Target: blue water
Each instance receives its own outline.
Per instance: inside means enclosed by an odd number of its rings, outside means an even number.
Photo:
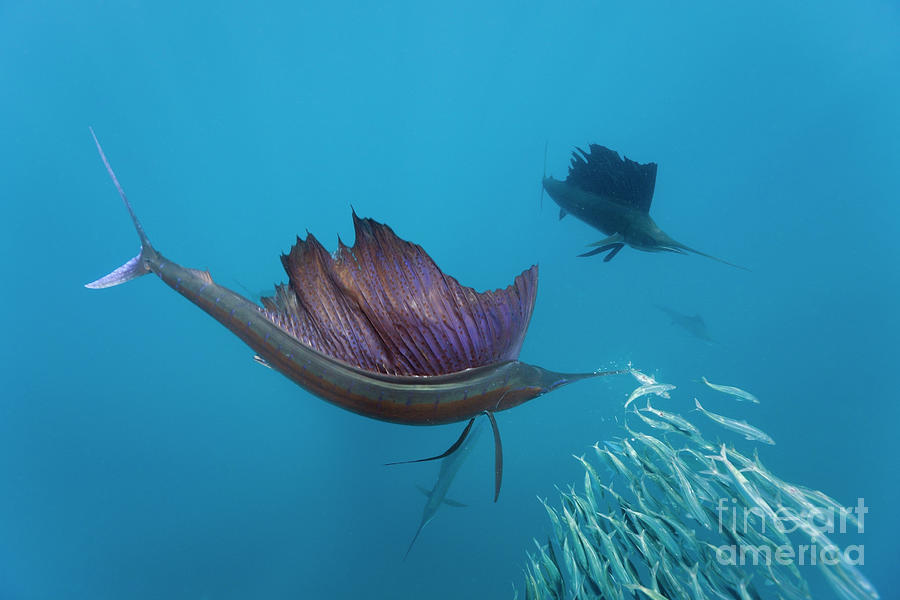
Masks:
[[[700,376],[752,390],[763,403],[731,411],[771,433],[778,445],[762,450],[766,463],[784,477],[867,506],[864,571],[887,599],[896,594],[900,497],[897,372],[900,288],[900,11],[894,2],[684,3],[284,2],[257,7],[237,2],[57,2],[9,0],[0,3],[0,250],[3,287],[0,398],[0,599],[501,598],[520,582],[527,547],[549,527],[536,498],[583,475],[572,455],[617,432],[614,418],[634,383],[630,378],[580,383],[499,415],[507,468],[499,504],[492,504],[491,439],[483,437],[450,494],[470,507],[442,510],[402,561],[425,501],[413,486],[434,481],[435,464],[384,468],[381,463],[439,453],[455,439],[461,427],[411,428],[367,420],[328,405],[251,360],[252,353],[230,333],[151,276],[101,293],[81,287],[137,253],[137,238],[93,148],[87,126],[94,126],[154,245],[182,265],[209,269],[220,284],[262,291],[284,278],[278,255],[308,229],[333,250],[337,234],[352,241],[350,209],[390,224],[400,236],[423,245],[446,272],[479,289],[504,286],[531,263],[540,263],[540,294],[521,359],[563,371],[633,364],[679,386],[682,401],[690,402]],[[611,263],[574,257],[603,235],[538,200],[546,141],[548,174],[563,178],[572,146],[598,142],[660,168],[652,214],[664,230],[691,246],[752,268],[750,274],[701,258],[622,251]],[[707,346],[670,324],[653,303],[703,315],[718,345]]]

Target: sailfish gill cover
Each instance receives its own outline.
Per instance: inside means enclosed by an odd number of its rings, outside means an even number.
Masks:
[[[349,248],[339,240],[337,252],[330,254],[311,233],[281,258],[290,282],[277,286],[274,297],[261,298],[269,318],[304,344],[328,356],[367,371],[404,376],[442,375],[517,358],[533,311],[537,287],[537,265],[523,271],[507,288],[483,292],[459,284],[456,279],[443,273],[420,246],[401,239],[387,225],[353,214],[356,242]]]

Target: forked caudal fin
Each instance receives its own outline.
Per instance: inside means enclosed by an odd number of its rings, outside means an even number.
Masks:
[[[115,174],[92,128],[89,128],[97,149],[106,169],[126,207],[130,215],[141,242],[141,250],[138,255],[131,259],[121,266],[105,276],[85,285],[85,287],[92,289],[100,289],[119,285],[150,272],[146,259],[155,252],[132,208],[123,189],[119,183]]]

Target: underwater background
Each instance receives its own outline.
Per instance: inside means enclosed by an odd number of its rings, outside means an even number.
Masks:
[[[759,449],[768,466],[785,478],[826,492],[848,506],[866,500],[864,572],[885,598],[895,597],[898,582],[900,414],[896,388],[900,315],[900,9],[895,2],[690,3],[340,2],[0,2],[0,262],[3,282],[0,399],[0,599],[505,598],[521,583],[526,551],[550,529],[539,501],[584,476],[575,455],[618,433],[625,399],[636,384],[629,376],[585,381],[498,415],[506,457],[500,502],[493,504],[492,446],[483,434],[449,494],[469,507],[441,509],[403,560],[425,503],[415,486],[434,483],[435,463],[386,467],[382,463],[439,454],[455,440],[462,426],[406,427],[369,420],[333,407],[256,364],[244,343],[153,277],[100,293],[82,287],[134,255],[139,243],[87,132],[92,125],[156,248],[184,266],[209,269],[217,282],[254,296],[285,279],[278,256],[308,229],[333,251],[337,235],[352,241],[351,207],[424,247],[445,272],[480,290],[501,287],[534,262],[541,266],[537,305],[520,358],[561,372],[634,366],[672,384],[683,407],[701,392],[700,376],[753,391],[761,405],[728,404],[728,412],[766,430],[778,444]],[[575,256],[604,235],[572,218],[557,220],[557,206],[539,194],[547,144],[546,174],[564,177],[572,148],[600,143],[638,161],[660,163],[652,214],[663,229],[693,247],[752,269],[747,273],[700,257],[623,251],[610,262]],[[656,304],[703,316],[716,343],[706,344],[672,325]],[[807,567],[815,599],[831,597],[813,568]]]

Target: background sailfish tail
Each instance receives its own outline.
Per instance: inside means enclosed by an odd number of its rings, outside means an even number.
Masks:
[[[148,259],[156,254],[155,250],[150,243],[125,194],[123,189],[119,183],[92,128],[90,128],[90,132],[96,145],[97,149],[107,171],[119,193],[131,217],[141,243],[141,250],[139,254],[105,276],[85,285],[85,287],[92,289],[100,289],[115,286],[149,273]]]

